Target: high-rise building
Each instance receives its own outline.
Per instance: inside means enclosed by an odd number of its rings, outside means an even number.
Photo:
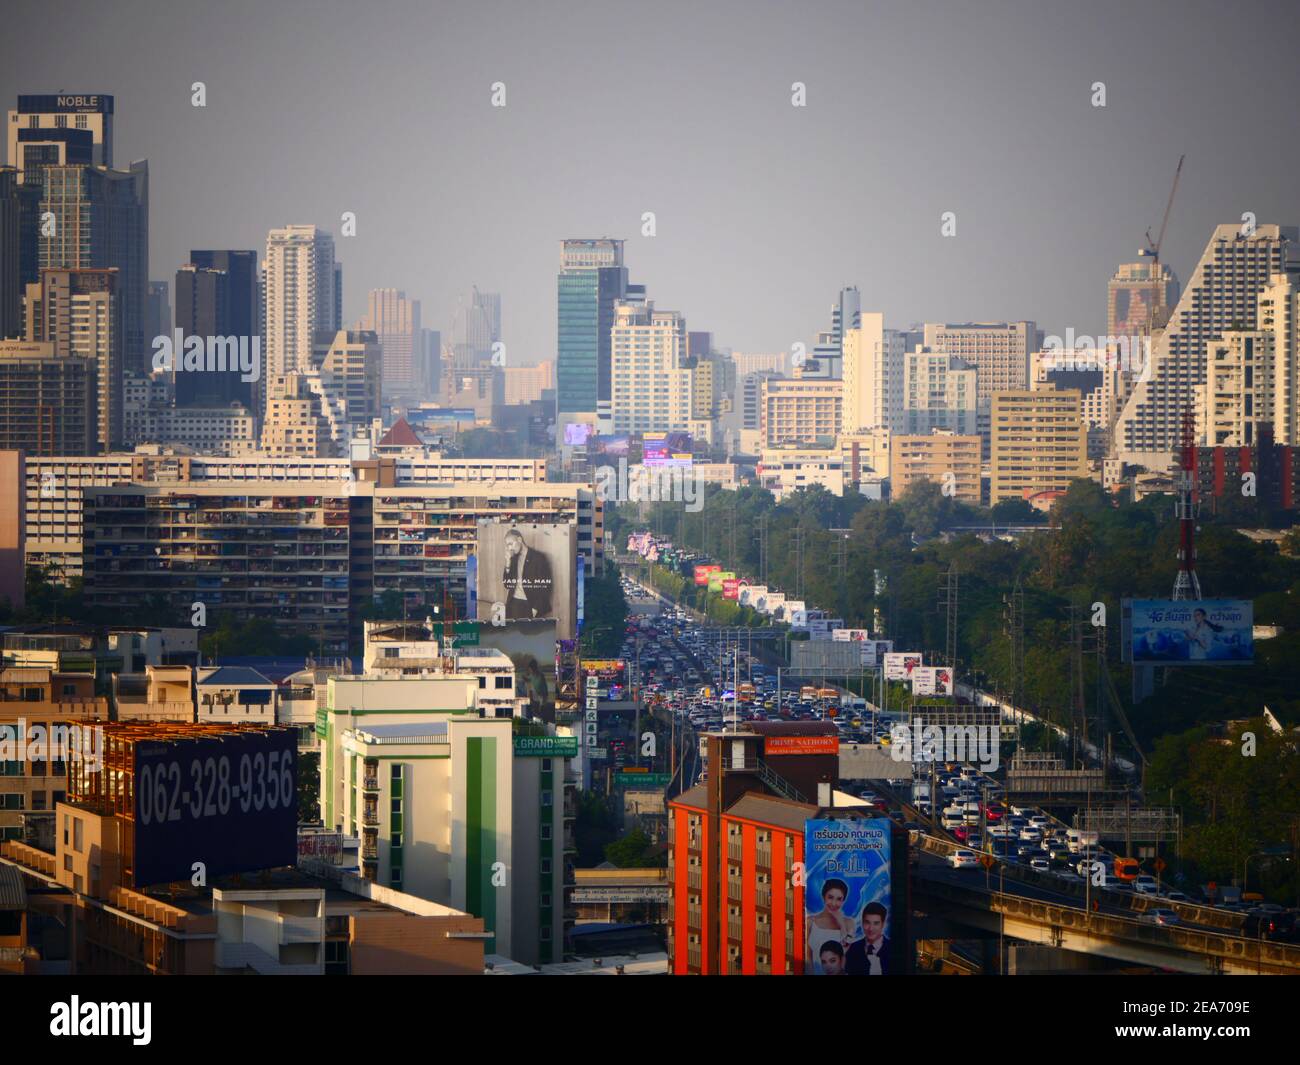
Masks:
[[[145,335],[151,345],[155,337],[171,334],[173,326],[173,312],[170,297],[170,285],[168,281],[149,281],[147,296],[147,302],[145,326]]]
[[[19,95],[17,108],[8,111],[7,134],[7,161],[22,171],[28,168],[54,164],[78,164],[112,167],[114,97],[107,95],[50,94],[46,95]]]
[[[391,288],[370,290],[367,313],[359,325],[359,330],[375,332],[382,352],[382,374],[383,400],[418,400],[428,393],[424,375],[423,338],[420,300],[408,299],[405,292]]]
[[[937,429],[968,436],[977,434],[977,370],[945,352],[933,352],[922,349],[904,355],[904,392],[900,423],[901,431],[911,434],[926,434]]]
[[[119,445],[123,437],[123,371],[121,363],[121,331],[117,324],[119,272],[114,269],[42,270],[40,283],[28,285],[26,293],[26,340],[51,343],[55,354],[83,357],[94,363],[96,369],[97,423],[96,437],[100,451],[107,451]]]
[[[949,324],[926,323],[924,329],[924,346],[932,351],[947,352],[978,371],[978,400],[985,406],[996,391],[1027,389],[1030,383],[1030,353],[1041,348],[1039,333],[1033,321]]]
[[[38,236],[38,266],[43,270],[115,269],[119,273],[115,288],[122,372],[147,372],[152,337],[145,338],[148,298],[148,161],[136,161],[125,171],[81,165],[52,165],[39,168],[42,190],[39,209],[48,224],[42,224]],[[28,170],[24,182],[35,181],[37,171]]]
[[[266,391],[266,411],[262,426],[261,445],[264,452],[273,457],[329,457],[337,454],[334,431],[328,416],[327,403],[320,386],[319,377],[305,374],[277,374],[268,379]]]
[[[1147,336],[1164,327],[1178,300],[1179,281],[1167,265],[1158,264],[1150,251],[1143,248],[1139,253],[1139,261],[1120,265],[1107,285],[1107,331],[1110,336],[1136,337]]]
[[[1207,348],[1230,330],[1256,329],[1257,298],[1275,274],[1300,271],[1300,229],[1273,224],[1259,225],[1247,232],[1239,223],[1217,226],[1165,329],[1153,340],[1148,362],[1135,384],[1116,423],[1111,457],[1163,469],[1181,445],[1183,415],[1196,407],[1195,387],[1206,383]]]
[[[56,354],[53,343],[0,339],[0,450],[21,450],[32,457],[92,453],[97,448],[97,365],[88,358]]]
[[[313,347],[312,370],[319,378],[325,402],[324,408],[331,426],[337,448],[341,454],[350,439],[382,414],[382,357],[378,336],[372,331],[341,330],[322,331],[317,334]]]
[[[843,342],[847,331],[861,328],[860,292],[856,287],[844,287],[839,293],[831,309],[831,326],[829,330],[819,333],[813,350],[808,358],[796,370],[796,375],[802,377],[835,379],[842,377]]]
[[[883,315],[878,312],[859,313],[859,326],[845,331],[842,366],[843,394],[842,433],[859,433],[879,428],[892,429],[897,423],[902,408],[904,339],[897,331],[885,329]]]
[[[504,368],[504,401],[507,406],[520,406],[541,400],[543,393],[554,388],[554,361],[547,360],[535,366],[508,366]]]
[[[468,293],[461,296],[454,316],[451,334],[451,354],[454,365],[459,368],[480,365],[491,361],[494,343],[501,339],[501,297],[498,293],[482,292],[476,286]]]
[[[1086,428],[1082,419],[1081,394],[1077,389],[1041,389],[1035,390],[1020,389],[995,392],[991,404],[991,461],[990,506],[1007,499],[1029,499],[1042,493],[1052,495],[1064,492],[1072,480],[1088,477]]]
[[[631,295],[643,294],[643,289],[635,291],[629,286],[627,271],[623,264],[624,241],[615,239],[563,240],[557,287],[557,409],[560,415],[595,413],[602,401],[610,401],[612,393],[611,360],[611,336],[617,303]]]
[[[614,433],[636,433],[648,431],[689,431],[693,416],[693,376],[688,351],[685,319],[676,311],[657,310],[651,300],[621,300],[616,306],[611,335],[611,408]]]
[[[331,234],[313,225],[291,225],[268,232],[264,270],[264,350],[267,361],[266,374],[268,380],[275,375],[308,372],[316,331],[336,331],[342,327],[341,304],[341,272],[335,261],[334,242]]]
[[[22,337],[22,296],[25,283],[22,278],[22,202],[20,195],[19,172],[14,167],[0,167],[0,339]]]

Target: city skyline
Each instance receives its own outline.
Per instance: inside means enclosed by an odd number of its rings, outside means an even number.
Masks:
[[[271,227],[312,223],[331,233],[348,274],[344,321],[360,320],[371,288],[397,287],[423,302],[427,321],[450,325],[457,295],[474,285],[503,295],[503,335],[515,366],[555,357],[554,248],[564,238],[609,236],[626,240],[630,273],[728,349],[770,351],[816,337],[830,296],[849,283],[889,322],[1035,320],[1049,333],[1099,334],[1106,324],[1105,283],[1158,225],[1178,155],[1188,156],[1162,259],[1182,278],[1189,276],[1209,231],[1250,211],[1260,220],[1292,225],[1285,180],[1297,161],[1285,143],[1266,167],[1232,168],[1221,140],[1225,123],[1280,124],[1299,80],[1282,53],[1285,32],[1254,41],[1251,79],[1207,79],[1197,59],[1231,27],[1232,12],[1199,4],[1186,19],[1110,4],[1127,33],[1112,40],[1094,4],[1087,18],[1062,8],[1000,3],[997,40],[988,35],[995,20],[942,5],[892,7],[868,16],[836,3],[823,5],[825,28],[789,25],[794,16],[774,7],[743,21],[728,4],[699,17],[699,32],[672,45],[694,72],[689,89],[674,89],[655,62],[666,30],[652,24],[638,37],[617,33],[627,5],[543,13],[482,4],[437,15],[399,4],[382,25],[367,27],[367,48],[397,60],[427,42],[418,64],[391,62],[381,72],[355,60],[348,14],[302,21],[291,2],[268,14],[239,5],[184,21],[139,20],[128,41],[108,11],[82,3],[62,6],[88,27],[95,48],[39,37],[0,72],[0,92],[100,92],[116,96],[115,166],[146,157],[152,167],[150,257],[153,279],[172,277],[191,247],[262,247]],[[586,56],[584,75],[621,91],[584,96],[565,67],[536,54],[538,35]],[[963,45],[940,54],[954,86],[915,87],[911,64],[917,53],[949,38]],[[319,83],[282,50],[290,29],[302,55],[337,72],[330,84]],[[866,65],[854,46],[881,34],[896,45]],[[614,133],[633,107],[643,128],[629,146]],[[608,131],[612,150],[595,169],[588,149]],[[137,71],[115,59],[139,48],[155,58]],[[986,135],[998,126],[1029,131],[1020,145]],[[1285,5],[1263,5],[1282,26],[1296,17]],[[790,106],[794,81],[807,86],[807,108]],[[944,211],[956,213],[956,237],[939,236]],[[356,213],[357,236],[341,236],[344,211]],[[656,236],[640,236],[645,211],[655,212]],[[205,83],[206,108],[190,104],[195,81]],[[493,83],[505,83],[506,107],[491,106]],[[321,129],[350,131],[342,151]],[[1106,84],[1106,107],[1092,106],[1096,81]]]

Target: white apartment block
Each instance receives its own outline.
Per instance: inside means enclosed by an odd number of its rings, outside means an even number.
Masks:
[[[926,323],[924,327],[924,347],[937,352],[946,352],[976,369],[978,376],[978,400],[986,407],[993,394],[1000,391],[1024,389],[1029,386],[1030,352],[1040,349],[1039,334],[1033,321],[1013,322],[947,323]]]
[[[904,355],[904,384],[902,409],[897,429],[908,434],[927,434],[934,430],[948,431],[961,435],[971,435],[977,433],[977,370],[949,353],[929,351],[922,348]]]
[[[762,451],[756,471],[760,484],[773,493],[778,504],[791,492],[819,485],[835,496],[842,496],[844,491],[844,461],[839,447],[829,449],[769,448]]]
[[[840,433],[861,433],[876,429],[892,429],[896,424],[902,408],[904,338],[900,332],[885,329],[883,315],[878,312],[860,312],[860,326],[844,331],[842,366],[843,400]]]
[[[264,262],[264,348],[267,360],[266,377],[289,373],[304,373],[309,370],[316,331],[341,329],[341,272],[335,262],[333,237],[313,225],[290,225],[269,231]]]

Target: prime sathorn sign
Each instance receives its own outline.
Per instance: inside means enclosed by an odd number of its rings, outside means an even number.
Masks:
[[[838,754],[839,735],[797,735],[795,736],[766,736],[764,743],[764,756],[801,755],[833,755]]]

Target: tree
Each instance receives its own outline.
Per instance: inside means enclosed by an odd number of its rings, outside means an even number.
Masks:
[[[645,832],[638,827],[613,842],[606,845],[604,849],[604,856],[607,861],[621,868],[635,868],[643,866],[646,860],[646,852],[652,847],[652,842]]]

